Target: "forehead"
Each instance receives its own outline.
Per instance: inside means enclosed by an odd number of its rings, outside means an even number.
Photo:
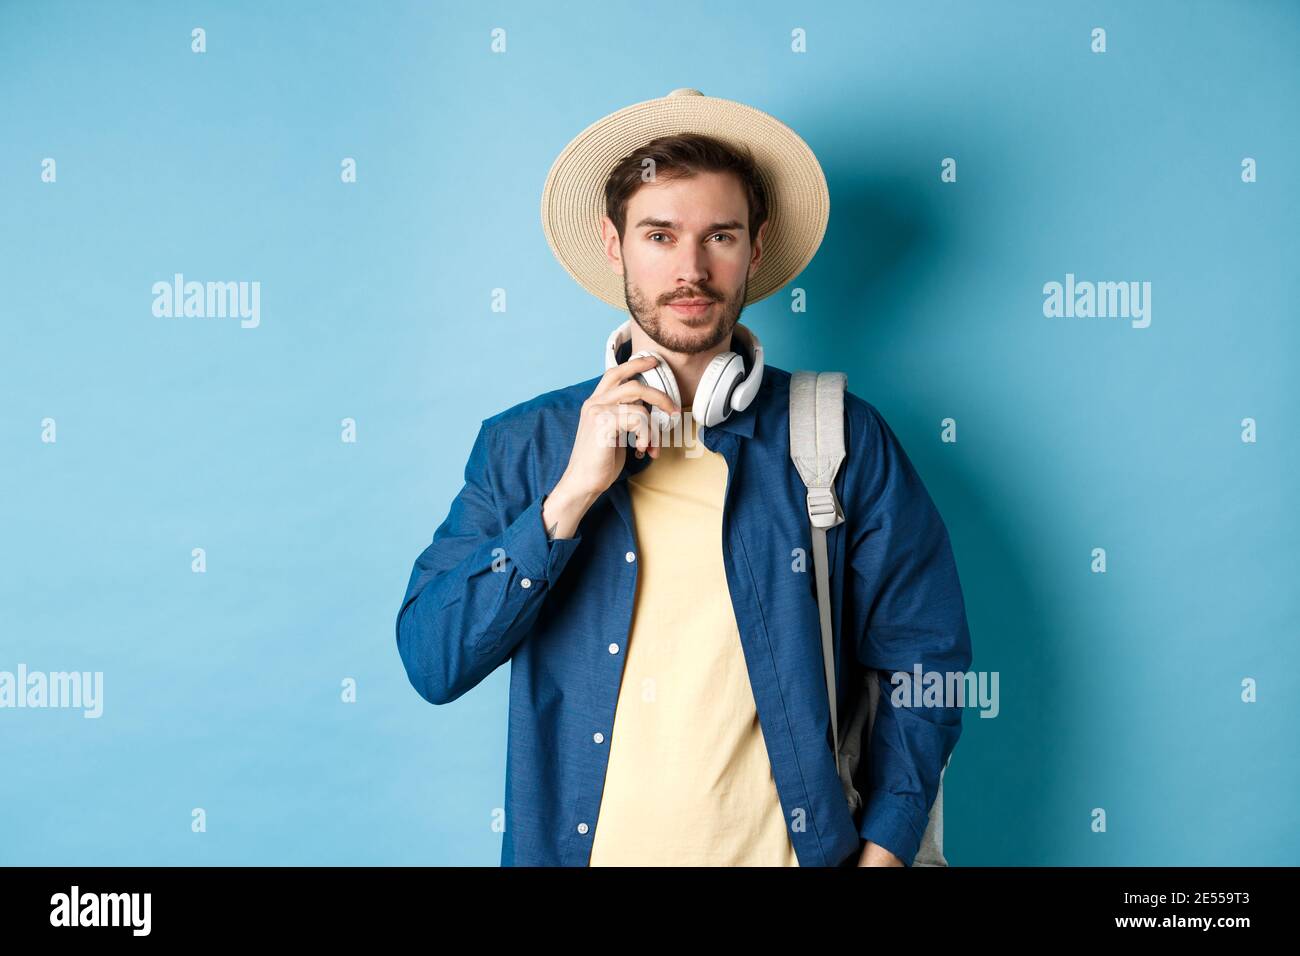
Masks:
[[[628,199],[627,220],[634,228],[642,217],[677,220],[687,226],[693,223],[710,223],[718,220],[735,218],[743,222],[747,220],[748,206],[744,188],[737,176],[723,172],[701,172],[692,175],[645,183]]]

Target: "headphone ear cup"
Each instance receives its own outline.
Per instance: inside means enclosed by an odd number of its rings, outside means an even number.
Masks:
[[[657,353],[649,350],[643,350],[630,357],[629,360],[644,355],[655,356],[660,364],[638,374],[638,379],[649,387],[666,393],[677,406],[681,407],[681,397],[679,388],[671,368]],[[662,433],[671,429],[672,423],[667,413],[657,406],[649,405],[651,425]]]
[[[692,413],[697,425],[714,426],[726,419],[731,411],[731,396],[738,384],[743,381],[745,372],[743,361],[735,352],[729,351],[714,357],[703,373],[694,398]]]

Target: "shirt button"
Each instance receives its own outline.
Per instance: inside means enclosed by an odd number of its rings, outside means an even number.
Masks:
[[[526,577],[521,579],[520,583],[521,587],[526,589],[531,587],[531,580]]]
[[[608,646],[608,650],[611,655],[618,653],[618,645],[615,643],[610,643]]]
[[[594,742],[598,744],[603,743],[604,737],[603,733],[598,732],[593,735]]]
[[[635,559],[635,555],[633,551],[628,551],[625,555],[625,559],[628,563],[632,563]]]
[[[580,834],[584,834],[588,832],[588,825],[584,822],[578,823],[577,829]]]

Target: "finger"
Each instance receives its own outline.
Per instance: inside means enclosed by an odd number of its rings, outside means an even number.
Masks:
[[[640,356],[605,370],[592,397],[600,396],[602,401],[607,400],[605,394],[608,390],[646,370],[655,367],[659,361],[653,356]]]
[[[650,441],[650,433],[653,426],[650,420],[650,416],[645,407],[637,403],[637,405],[616,405],[623,430],[622,434],[626,438],[630,438],[630,446],[640,456]]]
[[[680,415],[682,409],[664,391],[654,388],[642,382],[634,380],[626,382],[615,387],[606,397],[605,401],[618,402],[627,402],[635,400],[646,402],[659,408],[671,419],[676,415]]]
[[[643,405],[637,404],[621,404],[616,407],[620,422],[621,434],[631,433],[635,436],[633,446],[640,456],[651,442],[653,429],[650,416]]]
[[[620,417],[615,406],[609,405],[592,405],[590,413],[594,422],[598,439],[602,447],[610,448],[617,447],[620,443],[622,432]]]
[[[605,447],[622,447],[628,444],[626,435],[630,432],[634,434],[641,430],[649,428],[649,419],[642,405],[603,405],[595,406],[596,418],[601,439]]]

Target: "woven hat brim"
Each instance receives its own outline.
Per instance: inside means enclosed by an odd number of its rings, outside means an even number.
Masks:
[[[777,292],[804,269],[816,253],[829,221],[829,189],[821,166],[808,144],[785,124],[766,113],[740,102],[679,90],[667,96],[628,106],[596,121],[572,139],[553,163],[543,188],[541,204],[542,227],[554,256],[580,285],[615,308],[627,311],[622,278],[609,267],[599,233],[604,211],[604,184],[615,164],[654,137],[685,132],[708,134],[729,144],[749,147],[768,197],[769,221],[764,237],[764,254],[747,287],[746,305]]]

